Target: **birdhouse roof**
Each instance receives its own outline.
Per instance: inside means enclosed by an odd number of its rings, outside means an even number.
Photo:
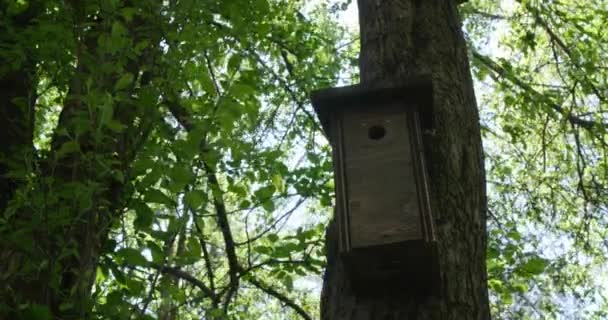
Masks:
[[[430,126],[432,122],[433,90],[432,82],[430,77],[417,77],[404,82],[398,86],[375,85],[366,85],[360,84],[348,86],[323,89],[312,92],[311,97],[313,107],[319,118],[323,129],[327,136],[330,136],[330,124],[331,114],[341,109],[348,108],[354,106],[370,106],[381,104],[385,104],[394,101],[401,101],[406,105],[417,106],[422,118],[423,127]]]

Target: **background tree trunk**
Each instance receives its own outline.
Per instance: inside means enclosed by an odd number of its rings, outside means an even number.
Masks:
[[[50,194],[49,190],[70,190],[71,192],[56,192],[53,199],[44,198],[44,210],[33,210],[29,203],[14,205],[12,219],[2,231],[0,249],[0,271],[3,286],[0,290],[0,318],[27,318],[28,312],[44,310],[57,319],[84,319],[90,317],[92,309],[91,292],[95,278],[97,265],[113,221],[123,212],[126,185],[124,180],[139,149],[157,118],[154,107],[143,103],[137,98],[140,89],[151,86],[152,73],[144,69],[159,57],[160,34],[151,22],[157,19],[160,3],[144,7],[131,19],[120,21],[131,31],[127,35],[136,43],[145,36],[152,41],[138,56],[122,60],[116,55],[99,53],[98,36],[110,28],[96,12],[87,13],[84,2],[76,1],[65,7],[66,12],[74,13],[72,22],[78,49],[73,51],[76,65],[51,144],[49,155],[36,161],[41,170],[35,173],[40,186],[35,191],[45,195]],[[0,213],[5,210],[18,185],[18,180],[5,177],[6,172],[17,172],[27,178],[34,165],[23,159],[33,151],[34,109],[36,97],[35,60],[29,55],[21,70],[13,70],[7,74],[0,73],[0,124],[2,141],[10,141],[0,148],[0,160],[8,160],[17,165],[9,166],[0,161]],[[95,101],[86,98],[92,96],[93,91],[114,93],[111,119],[124,128],[114,131],[105,127]],[[34,17],[29,10],[14,19],[16,36],[32,23]],[[117,93],[116,84],[122,71],[133,75],[134,81]],[[66,142],[78,144],[78,152],[61,153]],[[99,67],[105,63],[115,65],[115,70],[105,71]],[[10,44],[10,37],[2,34],[0,40]]]
[[[32,166],[31,159],[33,151],[34,109],[37,96],[36,89],[36,64],[31,47],[25,47],[22,52],[28,56],[23,57],[23,61],[12,61],[4,62],[0,69],[0,129],[0,180],[0,212],[4,212],[8,204],[20,182],[15,174],[8,176],[8,172],[15,172],[22,173],[28,170],[27,166]],[[6,20],[0,26],[0,44],[4,46],[11,46],[18,42],[16,34],[23,32],[33,25],[32,21],[38,16],[41,9],[38,3],[34,2],[27,10],[15,16],[2,16]],[[0,6],[0,14],[6,12],[8,5],[3,3]]]
[[[328,264],[324,282],[321,307],[322,319],[330,320],[401,319],[490,319],[485,265],[486,231],[486,205],[484,168],[478,114],[463,35],[455,2],[442,0],[358,0],[361,35],[360,71],[362,84],[373,85],[377,84],[396,85],[411,76],[423,74],[430,75],[434,86],[434,132],[425,133],[425,145],[428,156],[433,212],[436,219],[442,287],[440,297],[385,296],[370,298],[354,296],[338,255],[335,223],[329,227],[327,238]]]

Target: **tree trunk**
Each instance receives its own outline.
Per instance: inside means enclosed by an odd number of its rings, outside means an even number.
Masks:
[[[4,212],[9,202],[22,179],[17,178],[18,173],[24,175],[31,163],[33,148],[34,114],[34,107],[37,96],[36,91],[36,64],[31,47],[26,46],[21,53],[25,56],[23,61],[2,61],[0,68],[0,142],[0,202],[0,212]],[[8,16],[5,12],[9,11],[7,5],[3,3],[0,6],[0,12],[6,20],[0,26],[0,45],[8,47],[14,46],[20,41],[16,35],[25,31],[33,25],[33,21],[39,14],[41,9],[38,3],[34,3],[25,11],[15,16]]]
[[[361,35],[360,71],[362,84],[376,84],[397,85],[413,75],[431,75],[434,88],[433,107],[435,132],[425,132],[425,148],[428,155],[432,205],[437,232],[441,278],[441,293],[435,297],[402,295],[363,297],[354,295],[338,254],[335,221],[329,228],[327,238],[328,265],[324,281],[321,308],[322,320],[453,319],[490,319],[486,278],[485,252],[486,246],[486,204],[484,167],[478,115],[465,45],[455,1],[434,0],[358,0]]]

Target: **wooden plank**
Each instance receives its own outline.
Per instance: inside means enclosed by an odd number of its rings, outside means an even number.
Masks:
[[[375,107],[373,110],[352,109],[342,113],[343,123],[343,141],[346,183],[350,220],[351,247],[355,248],[418,239],[422,238],[420,217],[409,133],[407,125],[407,115],[404,108],[393,105]]]

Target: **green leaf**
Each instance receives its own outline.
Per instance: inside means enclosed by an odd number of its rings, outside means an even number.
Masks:
[[[133,278],[128,278],[126,284],[128,288],[131,295],[136,296],[140,294],[144,291],[145,287],[144,283],[141,281],[137,280]]]
[[[187,184],[192,180],[193,174],[190,168],[185,166],[178,165],[173,167],[169,175],[172,183],[170,189],[175,192],[179,192],[179,191],[184,189]]]
[[[503,304],[508,305],[512,304],[513,300],[513,296],[512,296],[511,292],[507,291],[503,291],[501,295],[500,296]]]
[[[137,9],[132,7],[125,7],[120,10],[121,12],[121,14],[125,19],[128,22],[132,21],[133,18],[137,12]]]
[[[237,72],[242,60],[241,56],[237,54],[233,54],[229,59],[227,66],[229,74],[230,73],[232,73]]]
[[[282,247],[276,247],[273,252],[273,257],[280,258],[287,258],[291,256],[292,251],[289,247],[285,246],[280,246]]]
[[[114,307],[121,305],[123,303],[123,299],[122,294],[118,291],[113,291],[109,293],[106,298],[106,303]]]
[[[15,0],[17,1],[12,1],[6,2],[8,5],[8,9],[7,7],[6,11],[9,16],[15,16],[21,13],[27,9],[29,7],[30,1],[20,0]]]
[[[162,204],[169,206],[174,206],[174,201],[163,193],[163,192],[157,189],[148,189],[145,194],[145,198],[146,202]]]
[[[197,238],[193,237],[192,237],[188,239],[187,245],[188,251],[188,255],[195,259],[194,260],[194,261],[198,261],[201,256],[202,252],[202,248]]]
[[[293,279],[291,276],[287,275],[281,279],[281,281],[289,291],[293,290],[294,285],[293,284]]]
[[[126,284],[126,279],[124,273],[116,266],[112,264],[110,267],[111,272],[114,277],[119,284],[124,285]]]
[[[111,34],[113,38],[118,38],[124,36],[127,32],[127,31],[124,25],[119,21],[114,21],[113,25],[112,23]]]
[[[69,154],[78,152],[80,151],[80,147],[77,141],[71,140],[62,144],[58,151],[56,155],[58,159],[60,159]]]
[[[165,257],[162,248],[154,242],[149,240],[145,243],[147,244],[147,248],[150,250],[152,257],[153,262],[157,263],[161,263],[163,262]]]
[[[494,291],[500,293],[504,291],[505,289],[503,284],[501,280],[497,279],[489,279],[488,281],[488,285],[492,291]]]
[[[322,195],[320,199],[320,202],[321,206],[326,207],[331,207],[332,205],[332,198],[330,196],[326,195]]]
[[[251,207],[251,202],[248,200],[242,200],[239,205],[239,209],[242,210],[247,209]]]
[[[107,127],[107,128],[116,133],[120,133],[124,131],[127,127],[127,126],[123,124],[118,121],[111,119],[113,120],[109,120],[103,124]]]
[[[262,207],[268,212],[272,212],[274,211],[276,207],[274,201],[268,199],[262,202]]]
[[[101,266],[99,266],[96,268],[96,272],[95,283],[97,283],[98,284],[103,282],[107,277],[107,274],[106,274]]]
[[[193,190],[189,192],[184,196],[184,201],[190,208],[194,210],[198,209],[202,205],[205,200],[205,196],[206,196],[205,192],[201,190]]]
[[[517,283],[513,285],[513,289],[518,292],[522,293],[526,293],[529,289],[527,285],[528,284],[522,283]]]
[[[141,253],[139,250],[132,248],[122,248],[115,253],[115,256],[119,257],[123,261],[128,264],[131,265],[139,266],[143,266],[147,265],[148,261],[146,259]]]
[[[549,262],[548,260],[540,258],[541,257],[533,257],[525,263],[524,264],[520,266],[520,269],[524,271],[526,273],[533,275],[537,275],[542,274],[546,267],[548,266]]]
[[[273,185],[279,193],[283,193],[285,190],[285,184],[283,179],[281,175],[277,174],[274,174],[272,178],[272,183]]]
[[[136,217],[134,223],[135,228],[140,229],[149,229],[153,223],[154,217],[154,213],[150,207],[144,202],[137,199],[133,199],[131,206],[136,212]]]
[[[254,194],[259,202],[263,202],[269,200],[273,195],[276,189],[273,185],[268,185],[270,186],[263,187],[255,191]]]
[[[222,309],[214,308],[216,309],[211,309],[209,310],[209,314],[212,318],[212,319],[216,318],[221,319],[221,318],[225,318],[225,314]]]
[[[150,231],[149,232],[150,236],[151,236],[155,239],[159,240],[164,241],[168,240],[171,236],[171,234],[167,232],[163,231],[156,230],[152,230]]]
[[[148,169],[149,169],[153,168],[155,163],[152,159],[145,157],[134,162],[133,167],[132,174],[135,176],[140,176],[146,173]]]
[[[487,251],[487,256],[485,257],[489,260],[495,259],[498,258],[500,253],[499,252],[496,248],[490,247],[489,247]]]
[[[268,239],[272,242],[277,242],[279,238],[277,234],[276,234],[273,233],[268,235]]]
[[[216,92],[215,86],[212,79],[208,73],[208,71],[202,73],[198,79],[199,82],[204,92],[208,94],[215,94]]]
[[[125,182],[124,179],[125,178],[123,172],[119,170],[113,170],[113,172],[112,173],[115,180],[121,183],[123,183]]]
[[[487,262],[487,267],[488,273],[493,274],[499,274],[503,272],[505,263],[504,261],[497,259],[489,259]]]
[[[115,90],[117,91],[122,90],[126,88],[133,82],[134,78],[133,74],[128,72],[124,74],[123,74],[116,83],[114,87]]]
[[[254,251],[262,254],[269,255],[272,253],[272,248],[271,248],[267,246],[257,246],[253,248]]]
[[[139,185],[140,188],[142,188],[150,186],[156,183],[161,177],[163,173],[162,172],[159,168],[152,168],[151,172],[150,172],[144,176]],[[151,159],[149,162],[145,163],[147,165],[152,165],[154,164]],[[146,170],[143,167],[142,170]]]
[[[32,304],[27,307],[27,308],[24,313],[24,319],[39,320],[48,320],[52,319],[52,314],[47,306],[38,304]]]
[[[229,91],[237,97],[248,97],[253,96],[257,93],[255,89],[249,85],[242,83],[232,85]]]
[[[261,15],[263,15],[269,12],[270,8],[269,4],[267,0],[255,0],[253,3],[258,10]]]
[[[516,241],[522,240],[521,239],[521,235],[517,230],[513,230],[509,232],[508,231],[507,237],[508,237]]]

